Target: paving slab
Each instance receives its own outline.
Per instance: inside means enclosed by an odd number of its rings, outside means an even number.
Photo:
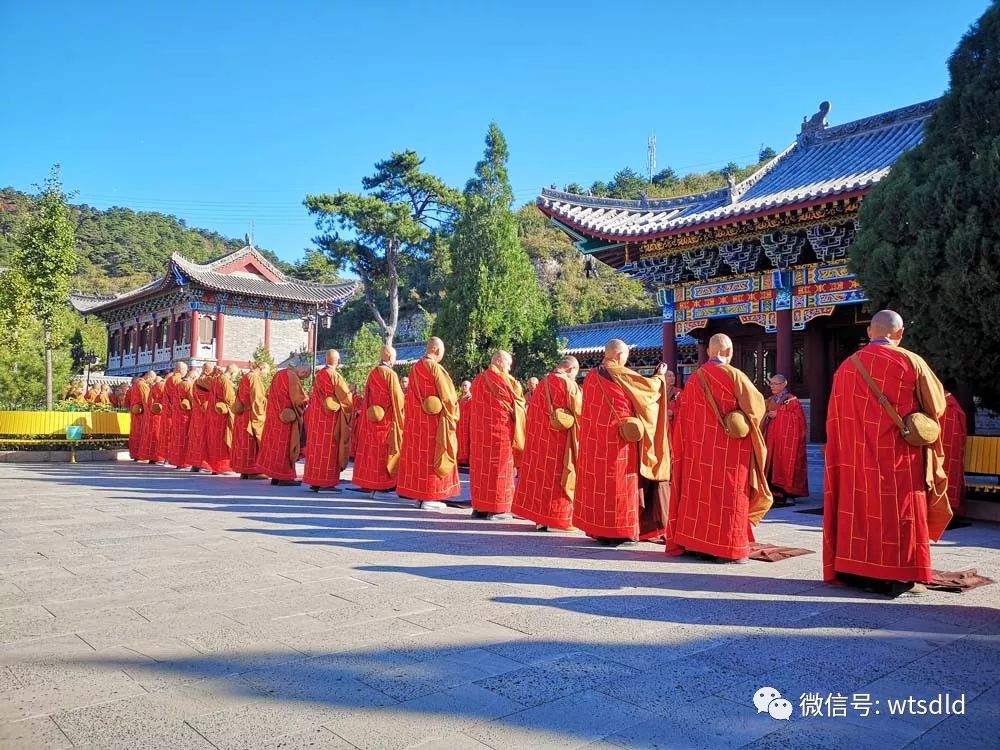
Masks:
[[[625,551],[603,548],[579,534],[536,534],[528,522],[473,522],[466,507],[426,513],[388,493],[315,496],[305,491],[128,463],[0,466],[0,746],[15,748],[406,748],[473,750],[510,748],[799,747],[994,747],[1000,721],[1000,584],[958,595],[933,592],[920,599],[893,600],[821,582],[821,517],[776,509],[759,528],[760,539],[817,551],[778,563],[720,567],[687,557],[670,559],[652,542]],[[861,715],[850,705],[845,716],[805,716],[803,695],[890,701],[939,695],[964,696],[964,714]],[[1000,528],[979,522],[950,534],[932,550],[936,567],[969,568],[1000,580]],[[772,687],[791,703],[789,721],[776,720],[753,704],[761,687]],[[814,494],[803,506],[817,507],[822,465],[813,460]]]

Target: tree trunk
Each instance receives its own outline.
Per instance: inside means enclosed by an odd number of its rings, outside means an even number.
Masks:
[[[46,396],[46,407],[50,412],[53,408],[52,359],[51,326],[48,322],[43,325],[44,335],[45,378]]]

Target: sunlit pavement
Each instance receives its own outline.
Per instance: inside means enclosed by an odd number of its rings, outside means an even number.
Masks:
[[[893,600],[820,583],[821,516],[797,511],[820,507],[818,499],[771,513],[758,530],[759,541],[813,549],[815,553],[779,562],[723,566],[683,558],[668,560],[656,544],[616,550],[598,546],[581,535],[536,533],[530,523],[474,521],[464,507],[424,512],[390,494],[325,493],[124,463],[0,465],[0,748],[382,748],[709,747],[994,747],[1000,730],[1000,583],[960,595],[935,592],[921,598]],[[1000,580],[1000,528],[977,522],[949,533],[933,551],[936,568],[973,569]],[[890,700],[940,696],[951,702],[964,695],[964,715],[890,714]],[[818,490],[822,469],[813,454],[813,487]],[[765,686],[788,704],[758,693]]]

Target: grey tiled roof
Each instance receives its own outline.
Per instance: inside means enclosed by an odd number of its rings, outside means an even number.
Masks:
[[[303,304],[324,306],[341,304],[359,291],[359,284],[355,282],[334,285],[309,282],[288,278],[254,247],[249,245],[207,264],[195,263],[175,253],[171,256],[166,273],[160,278],[140,288],[112,297],[100,297],[77,294],[71,295],[71,304],[82,313],[97,313],[170,287],[190,283],[215,292],[241,294]],[[276,277],[276,282],[254,274],[244,273],[223,273],[218,270],[250,255],[256,264],[265,268]]]
[[[643,318],[563,327],[557,330],[557,338],[566,342],[560,349],[561,354],[587,354],[602,351],[609,340],[615,338],[622,339],[631,349],[660,349],[662,345],[662,320],[658,318]],[[425,352],[426,342],[415,343],[408,342],[396,344],[398,364],[410,364],[418,360]],[[693,346],[697,343],[694,338],[685,335],[677,339],[677,346]]]
[[[662,200],[632,201],[597,198],[544,189],[537,202],[542,211],[581,233],[614,240],[654,236],[695,228],[699,225],[825,198],[865,190],[883,178],[897,157],[921,142],[925,122],[937,107],[938,99],[802,135],[791,145],[746,179],[735,185],[732,197],[728,187],[705,193]]]

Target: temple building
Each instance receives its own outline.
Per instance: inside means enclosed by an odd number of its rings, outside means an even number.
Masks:
[[[925,122],[938,103],[934,100],[831,127],[826,122],[831,105],[824,101],[816,114],[804,121],[797,140],[744,180],[710,192],[666,199],[615,200],[544,189],[537,201],[540,210],[573,239],[580,251],[640,280],[653,289],[662,308],[661,357],[684,375],[706,359],[706,344],[712,333],[730,334],[735,344],[734,363],[764,390],[772,374],[786,374],[796,395],[811,400],[811,440],[824,441],[828,397],[834,368],[864,343],[871,311],[863,290],[847,266],[847,255],[858,228],[857,215],[862,200],[900,155],[921,141]],[[696,355],[685,357],[685,348],[693,338]]]
[[[71,304],[84,315],[94,315],[106,322],[108,334],[108,360],[104,371],[109,375],[122,376],[169,368],[178,360],[201,362],[212,359],[223,366],[234,364],[247,369],[255,350],[262,344],[279,363],[294,352],[314,350],[315,326],[324,324],[358,291],[356,282],[334,285],[314,283],[288,278],[251,244],[207,264],[194,263],[174,253],[163,276],[143,287],[112,297],[72,294]]]

